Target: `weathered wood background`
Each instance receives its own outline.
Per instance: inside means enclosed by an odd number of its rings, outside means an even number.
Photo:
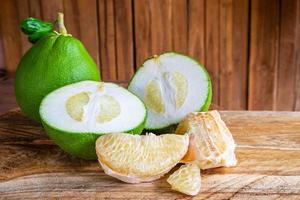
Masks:
[[[68,32],[82,41],[101,69],[103,80],[117,80],[123,82],[128,81],[135,71],[141,64],[145,58],[163,51],[176,51],[188,54],[196,58],[205,65],[212,77],[214,94],[212,101],[222,109],[279,110],[300,110],[300,0],[50,0],[0,0],[0,68],[13,77],[19,59],[30,46],[25,36],[20,32],[19,25],[20,21],[29,16],[41,18],[45,20],[54,21],[59,10],[65,13]]]

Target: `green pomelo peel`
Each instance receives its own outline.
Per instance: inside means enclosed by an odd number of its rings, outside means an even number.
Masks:
[[[85,159],[90,160],[98,159],[97,158],[95,148],[95,143],[98,137],[99,137],[104,134],[98,133],[74,133],[68,132],[52,127],[51,126],[47,124],[47,122],[42,120],[42,123],[45,130],[50,138],[55,141],[56,144],[62,149],[66,152],[74,156]],[[131,130],[126,131],[126,133],[135,134],[141,134],[145,124],[146,118],[145,119],[142,124],[141,124],[137,127]]]

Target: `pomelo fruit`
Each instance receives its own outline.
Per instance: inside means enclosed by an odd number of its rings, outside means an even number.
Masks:
[[[131,135],[123,133],[111,133],[98,138],[96,142],[96,149],[98,160],[106,174],[128,183],[136,183],[153,181],[161,177],[172,169],[180,161],[187,151],[189,142],[189,138],[187,135],[165,134],[158,136],[149,132],[145,135]]]
[[[185,194],[193,196],[197,195],[200,191],[201,187],[201,179],[200,168],[195,164],[185,164],[187,165],[183,165],[177,170],[172,174],[171,174],[167,180],[167,181],[172,187],[172,189]]]
[[[178,53],[168,52],[170,53],[164,53],[146,60],[136,73],[130,82],[128,88],[131,92],[138,96],[146,105],[148,111],[148,115],[145,128],[149,130],[167,130],[173,125],[178,123],[189,113],[195,111],[203,111],[208,110],[212,96],[212,89],[211,80],[208,73],[205,68],[192,58]]]
[[[39,39],[26,53],[22,58],[17,68],[15,80],[15,92],[17,101],[23,113],[29,117],[37,121],[40,121],[39,108],[41,101],[48,93],[58,88],[66,85],[84,80],[100,80],[100,76],[98,68],[93,60],[80,41],[65,32],[66,30],[63,24],[63,19],[62,15],[59,15],[58,21],[60,28],[60,33],[55,32],[47,33],[48,29],[43,32],[44,36]],[[31,33],[35,31],[30,29],[27,33]]]
[[[182,162],[191,163],[196,163],[202,169],[206,169],[218,167],[232,167],[237,164],[237,160],[235,155],[235,151],[236,145],[232,135],[230,131],[221,117],[218,111],[214,110],[213,111],[203,112],[194,112],[187,115],[178,125],[175,134],[184,134],[188,133],[190,137],[190,141],[189,148],[188,152],[183,159]]]
[[[40,114],[43,125],[49,137],[65,151],[75,156],[87,159],[96,159],[95,146],[95,142],[98,137],[105,134],[113,132],[125,132],[135,134],[140,134],[143,130],[147,114],[146,108],[141,100],[127,90],[115,84],[92,81],[82,81],[77,83],[71,84],[60,88],[50,93],[42,100],[40,108]]]

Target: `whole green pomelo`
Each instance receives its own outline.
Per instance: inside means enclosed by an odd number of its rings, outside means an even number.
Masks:
[[[24,113],[29,117],[40,122],[39,109],[41,101],[47,94],[56,89],[66,85],[84,80],[91,80],[100,81],[100,74],[97,66],[80,41],[70,35],[57,33],[52,32],[39,39],[28,51],[22,58],[17,68],[15,80],[15,92],[17,101],[23,113]]]

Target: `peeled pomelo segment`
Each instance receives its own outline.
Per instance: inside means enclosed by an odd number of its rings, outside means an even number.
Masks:
[[[74,95],[69,98],[66,103],[66,110],[69,115],[75,120],[80,121],[82,120],[84,110],[84,106],[89,102],[89,96],[86,92],[82,92]]]
[[[113,133],[104,135],[96,140],[96,150],[99,162],[104,170],[105,173],[125,182],[131,183],[148,182],[158,179],[172,169],[182,158],[186,153],[188,148],[189,140],[187,135],[166,134],[158,136],[151,133],[144,135],[133,135],[122,133]]]
[[[197,195],[200,191],[201,187],[201,181],[200,168],[195,164],[185,164],[187,165],[183,165],[177,170],[172,174],[171,174],[167,180],[167,181],[172,187],[172,189],[185,194],[195,196],[193,195]]]
[[[235,154],[235,143],[231,134],[229,130],[217,111],[213,110],[214,111],[202,112],[198,112],[190,113],[178,126],[176,130],[176,134],[184,134],[188,133],[190,136],[190,140],[189,149],[182,161],[185,162],[190,162],[197,163],[201,169],[205,169],[224,166],[226,167],[235,166],[237,162]]]
[[[142,133],[146,118],[146,110],[142,101],[137,97],[125,89],[112,83],[104,83],[93,81],[84,81],[73,84],[63,87],[52,92],[43,99],[40,109],[41,119],[47,133],[62,149],[71,154],[80,157],[89,159],[96,158],[95,145],[96,139],[101,135],[113,132],[125,132],[137,134]]]
[[[195,111],[207,110],[211,101],[211,82],[208,74],[204,67],[190,57],[175,53],[164,53],[164,54],[148,59],[142,65],[129,83],[128,89],[140,98],[145,104],[148,110],[148,113],[145,128],[149,130],[159,130],[178,123],[189,113]]]
[[[162,99],[161,92],[160,88],[158,84],[155,80],[151,80],[147,85],[145,91],[145,95],[144,100],[145,98],[145,104],[146,104],[148,109],[153,110],[153,112],[159,113],[163,113],[165,112],[165,108],[164,103]]]
[[[187,94],[188,86],[187,79],[181,74],[182,73],[176,72],[174,73],[172,78],[174,83],[175,88],[175,92],[176,108],[180,108],[183,104],[185,101]]]
[[[113,97],[108,95],[104,95],[100,97],[99,98],[99,113],[96,118],[96,121],[99,123],[103,123],[108,122],[112,120],[118,116],[121,112],[121,108],[119,102]]]

